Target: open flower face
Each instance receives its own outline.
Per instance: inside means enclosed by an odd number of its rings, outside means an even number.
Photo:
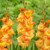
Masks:
[[[27,24],[25,25],[27,30],[34,28],[33,27],[33,25],[29,25]]]
[[[50,27],[45,31],[45,35],[50,37]]]
[[[31,17],[34,12],[33,10],[25,10],[24,12],[25,16],[27,19]]]
[[[29,40],[31,40],[34,36],[34,34],[30,33],[29,35],[26,31],[26,37],[25,38]]]
[[[38,28],[38,30],[43,32],[45,27],[43,23],[41,21],[40,24],[39,23],[37,30]]]
[[[7,47],[11,47],[9,46],[11,45],[13,41],[12,41],[10,38],[6,44]]]
[[[13,21],[9,19],[6,24],[8,27],[12,27],[14,23]]]
[[[7,33],[8,35],[12,36],[14,33],[13,29],[12,28],[8,30]]]
[[[40,39],[36,41],[36,45],[40,48],[42,48],[44,44],[43,40],[41,39]]]
[[[7,37],[8,38],[4,37],[1,39],[0,46],[3,47],[10,47],[10,44],[12,44],[12,40]]]
[[[10,36],[7,34],[3,35],[3,37],[1,38],[1,42],[7,42],[9,40]]]
[[[27,19],[25,17],[24,24],[27,29],[33,29],[33,25],[34,25],[32,21],[32,18],[34,17],[30,17],[29,19]]]
[[[17,23],[18,21],[19,23],[24,21],[24,14],[20,13],[17,19]]]
[[[29,45],[29,41],[26,39],[25,39],[23,35],[17,38],[19,45],[20,46],[22,46],[22,48],[26,48],[24,47]]]
[[[18,24],[18,30],[17,28],[18,34],[24,34],[25,32],[25,28],[22,24]]]
[[[33,17],[31,17],[28,19],[24,18],[26,19],[24,21],[26,25],[26,23],[30,25],[32,24],[32,21]]]
[[[48,50],[50,49],[50,39],[47,38],[49,37],[45,37],[44,45],[45,49],[49,49]]]
[[[3,25],[1,29],[1,31],[5,32],[6,33],[9,28],[7,25]]]
[[[7,18],[3,17],[1,20],[4,22],[8,21],[7,20]]]
[[[2,47],[6,47],[6,42],[1,42],[0,45]]]
[[[36,33],[36,37],[42,37],[44,33],[43,33],[39,31]]]
[[[31,41],[31,40],[34,36],[33,32],[34,34],[34,30],[30,30],[30,31],[24,33],[23,35],[25,38],[26,39]]]

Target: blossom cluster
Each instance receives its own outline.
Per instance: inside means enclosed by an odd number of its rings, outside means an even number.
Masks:
[[[20,13],[18,17],[17,19],[16,17],[16,19],[19,24],[18,25],[18,29],[17,30],[18,34],[23,34],[17,38],[19,45],[20,47],[21,45],[23,49],[26,45],[28,48],[28,44],[29,45],[31,40],[34,36],[34,34],[33,34],[35,30],[34,31],[33,27],[35,23],[35,22],[32,21],[33,17],[32,14],[35,12],[32,10],[24,10],[20,9]]]
[[[36,33],[36,37],[39,37],[39,41],[38,39],[36,42],[37,47],[39,47],[39,50],[50,50],[50,20],[47,20],[49,21],[42,23],[41,21],[40,24],[38,26],[37,30],[39,31]],[[49,24],[49,27],[47,27],[47,24]]]
[[[4,25],[2,25],[2,27],[0,29],[0,50],[9,50],[3,47],[9,47],[10,45],[11,43],[12,45],[12,39],[9,38],[14,34],[14,32],[12,28],[12,26],[14,23],[10,18],[2,17],[4,18],[0,19],[0,21],[2,21]],[[6,14],[6,16],[7,16],[7,15]]]

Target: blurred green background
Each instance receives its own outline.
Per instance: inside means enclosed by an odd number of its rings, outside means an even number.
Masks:
[[[34,25],[33,29],[35,29],[34,35],[36,35],[34,37],[30,43],[31,44],[27,47],[29,48],[25,47],[23,50],[39,50],[37,46],[35,45],[35,41],[39,39],[35,37],[36,36],[37,28],[38,25],[42,17],[43,18],[45,14],[46,16],[45,21],[49,19],[50,19],[50,0],[25,0],[25,2],[27,2],[26,8],[27,10],[30,9],[34,11],[33,17],[34,16],[33,20],[36,24],[36,26]],[[14,35],[10,38],[12,39],[14,43],[9,47],[9,50],[22,50],[22,49],[20,45],[18,48],[18,43],[16,39],[14,39],[20,36],[21,35],[17,35],[18,33],[17,32],[17,28],[18,24],[16,20],[14,19],[17,18],[20,12],[19,10],[20,8],[24,8],[22,1],[23,0],[0,0],[0,19],[4,17],[6,15],[3,13],[7,12],[9,12],[7,13],[11,16],[10,17],[15,23],[12,28],[14,29],[15,35]],[[2,24],[3,24],[0,20],[0,29]],[[42,15],[41,11],[44,11],[44,15]],[[7,7],[6,8],[6,6],[7,6]],[[8,9],[10,10],[7,10]]]

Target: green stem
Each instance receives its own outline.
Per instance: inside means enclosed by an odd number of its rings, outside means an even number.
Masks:
[[[6,9],[8,14],[8,9],[7,11],[8,7],[7,9],[8,4],[8,0],[7,2]]]
[[[43,11],[45,11],[45,1],[43,1],[43,9],[44,7]],[[45,17],[46,18],[45,14],[43,14],[45,20]],[[44,21],[44,20],[42,21],[43,23]]]
[[[22,2],[25,9],[25,0],[22,0]]]

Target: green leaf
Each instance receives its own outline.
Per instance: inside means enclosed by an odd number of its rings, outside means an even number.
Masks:
[[[31,50],[32,46],[32,42],[31,41],[29,47],[28,45],[28,50]]]

